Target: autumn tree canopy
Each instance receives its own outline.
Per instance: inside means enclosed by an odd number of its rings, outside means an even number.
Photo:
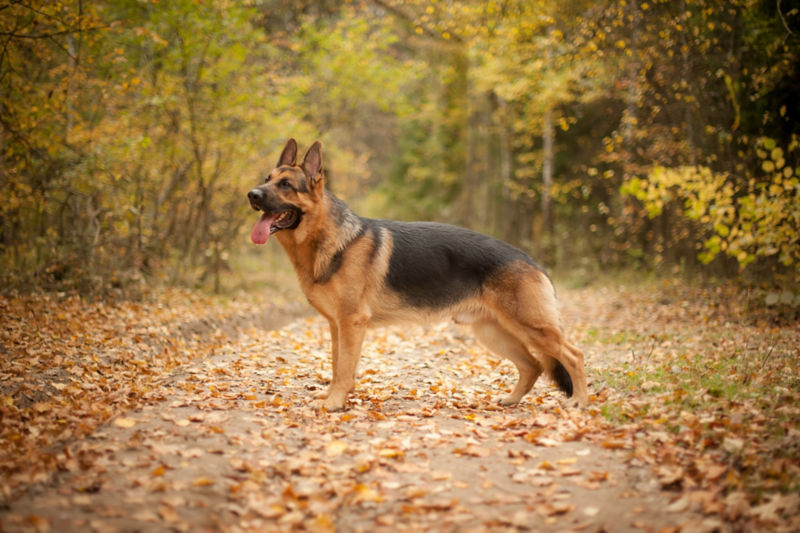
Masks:
[[[800,10],[781,0],[610,0],[450,2],[374,0],[348,2],[263,0],[222,2],[104,0],[95,2],[24,0],[0,5],[0,159],[2,271],[5,282],[92,289],[121,286],[154,278],[215,283],[243,247],[250,217],[244,194],[270,168],[287,137],[325,142],[329,186],[365,215],[447,221],[495,234],[533,253],[545,263],[565,268],[628,265],[662,268],[676,266],[729,275],[797,290],[800,223],[800,130]]]

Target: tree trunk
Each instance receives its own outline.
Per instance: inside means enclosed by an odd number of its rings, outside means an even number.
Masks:
[[[542,231],[543,229],[542,241],[544,256],[551,262],[555,262],[555,246],[554,223],[552,211],[552,201],[551,192],[553,183],[554,163],[554,145],[553,106],[551,102],[545,102],[542,133],[543,155],[541,199]],[[549,42],[546,55],[548,64],[553,64],[553,28],[548,31]]]
[[[553,113],[552,108],[549,104],[544,112],[543,131],[543,156],[542,179],[541,208],[545,242],[548,246],[546,251],[548,254],[552,253],[552,244],[554,241],[554,225],[552,213],[552,204],[551,191],[553,183],[554,161],[554,140]]]
[[[500,235],[507,239],[510,237],[512,216],[509,216],[513,211],[512,199],[510,186],[513,178],[511,137],[509,133],[508,121],[508,107],[506,103],[499,95],[496,99],[498,107],[500,119],[498,126],[499,156],[499,164],[501,192],[500,204],[501,208],[498,217]]]

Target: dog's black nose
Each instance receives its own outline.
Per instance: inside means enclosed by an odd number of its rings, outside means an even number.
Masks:
[[[264,194],[263,190],[256,188],[255,188],[248,192],[248,199],[249,199],[251,203],[260,201],[264,198]]]

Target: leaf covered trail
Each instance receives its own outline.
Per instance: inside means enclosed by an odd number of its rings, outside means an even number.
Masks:
[[[644,402],[658,403],[659,394],[674,394],[669,377],[653,386],[649,367],[640,361],[638,383],[618,381],[631,372],[632,351],[650,350],[648,365],[673,356],[653,343],[649,329],[658,325],[665,342],[683,340],[671,327],[680,326],[701,345],[705,326],[697,326],[695,304],[684,306],[668,297],[585,289],[562,294],[569,329],[586,350],[594,398],[588,410],[571,409],[552,385],[541,380],[520,407],[502,408],[496,403],[513,386],[516,375],[512,365],[486,354],[465,332],[450,325],[428,328],[391,328],[373,331],[365,344],[358,387],[345,413],[323,413],[312,396],[325,388],[329,373],[329,339],[323,320],[304,317],[279,330],[238,327],[238,336],[218,343],[202,357],[189,357],[173,367],[99,428],[77,437],[52,460],[59,472],[53,477],[33,476],[32,482],[6,485],[6,505],[0,512],[3,530],[195,530],[202,527],[219,531],[308,530],[591,530],[632,531],[682,527],[698,531],[760,523],[779,528],[796,524],[798,503],[780,489],[754,500],[745,486],[733,485],[732,472],[746,472],[727,448],[735,449],[735,427],[697,450],[691,431],[706,415],[704,408],[643,411]],[[792,329],[776,328],[772,359],[791,355]],[[798,418],[790,412],[783,438],[796,438]],[[687,427],[683,433],[670,427],[672,414]],[[659,322],[640,320],[644,311]]]

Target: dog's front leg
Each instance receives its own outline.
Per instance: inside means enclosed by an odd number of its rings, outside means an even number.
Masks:
[[[328,391],[328,395],[323,405],[329,411],[337,411],[343,409],[348,395],[354,388],[356,371],[365,334],[368,318],[359,316],[347,316],[339,320],[336,334],[332,333],[332,339],[337,339],[338,343],[334,342],[333,353],[333,378]]]
[[[320,399],[324,399],[328,398],[330,391],[330,386],[337,381],[337,363],[339,350],[338,329],[336,322],[332,319],[328,317],[331,339],[331,346],[332,362],[333,376],[328,388],[327,389],[316,394],[315,398]]]

